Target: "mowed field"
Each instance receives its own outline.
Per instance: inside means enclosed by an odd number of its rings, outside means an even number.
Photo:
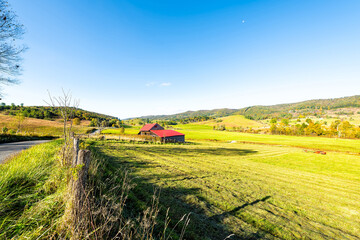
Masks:
[[[114,166],[129,168],[137,186],[130,197],[129,204],[135,208],[150,202],[154,187],[161,187],[160,203],[163,210],[161,219],[165,214],[165,210],[169,207],[173,225],[185,214],[191,212],[191,220],[185,235],[185,239],[223,239],[233,233],[232,239],[276,239],[360,239],[360,157],[356,154],[352,155],[341,150],[357,149],[359,141],[349,142],[341,142],[336,146],[327,139],[319,138],[301,143],[308,138],[287,137],[288,141],[296,142],[300,145],[312,146],[315,142],[324,149],[334,149],[340,146],[340,152],[328,152],[325,156],[307,152],[300,148],[281,145],[267,145],[268,140],[263,144],[231,143],[227,142],[195,141],[191,144],[177,145],[168,144],[162,145],[140,144],[132,144],[115,141],[98,141],[94,143],[97,150],[104,157],[114,162]],[[234,139],[235,135],[230,134],[227,139],[238,140],[247,135],[237,135],[239,139]],[[193,132],[189,137],[193,139],[202,137]],[[208,135],[205,139],[209,139],[212,135]],[[206,129],[201,134],[207,134]],[[359,153],[358,149],[352,153]]]

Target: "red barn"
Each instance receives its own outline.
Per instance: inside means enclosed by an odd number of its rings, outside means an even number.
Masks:
[[[172,130],[163,130],[165,129],[158,124],[156,123],[154,124],[147,124],[143,126],[140,130],[138,134],[141,135],[148,135],[156,137],[160,137],[162,141],[169,142],[185,142],[185,134]]]
[[[140,130],[139,135],[151,135],[151,130],[163,130],[165,129],[158,124],[156,123],[152,124],[147,124],[143,126]]]

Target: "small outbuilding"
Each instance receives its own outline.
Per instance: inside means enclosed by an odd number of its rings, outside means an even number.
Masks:
[[[147,135],[161,138],[161,141],[168,142],[185,142],[185,134],[172,130],[166,130],[158,124],[156,123],[154,124],[147,124],[142,127],[139,132],[138,135]]]

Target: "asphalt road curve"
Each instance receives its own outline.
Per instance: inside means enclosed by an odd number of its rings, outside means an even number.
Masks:
[[[26,141],[20,142],[6,143],[0,144],[0,164],[7,158],[10,156],[23,150],[31,147],[38,144],[44,143],[50,141],[48,140],[38,140],[34,141]]]

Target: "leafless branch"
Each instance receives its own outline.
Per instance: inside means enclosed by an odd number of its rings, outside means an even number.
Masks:
[[[56,108],[59,110],[63,123],[63,133],[64,143],[63,158],[63,162],[66,162],[69,157],[67,155],[68,150],[71,145],[71,138],[69,138],[73,135],[72,128],[72,121],[75,116],[76,109],[80,106],[79,105],[80,101],[77,99],[73,99],[72,95],[70,90],[66,91],[65,92],[63,88],[62,91],[62,95],[56,97],[51,95],[49,91],[48,92],[49,101],[44,100],[44,102],[48,105]]]
[[[20,40],[24,33],[24,26],[18,22],[16,14],[11,9],[7,0],[0,0],[0,85],[8,84],[15,84],[19,82],[17,78],[21,72],[21,68],[20,64],[22,60],[21,55],[27,48],[26,46],[16,44],[16,40]],[[0,94],[1,97],[1,91]]]

